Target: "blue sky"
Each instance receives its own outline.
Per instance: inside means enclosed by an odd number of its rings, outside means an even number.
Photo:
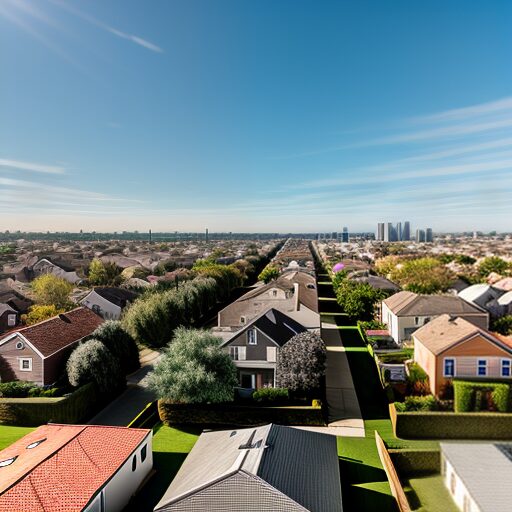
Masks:
[[[512,230],[512,35],[512,3],[508,1],[404,1],[204,0],[89,0],[0,0],[0,230],[202,230],[207,226],[212,231],[318,231],[375,229],[377,221],[411,220],[413,227],[432,226],[436,231],[483,229]]]

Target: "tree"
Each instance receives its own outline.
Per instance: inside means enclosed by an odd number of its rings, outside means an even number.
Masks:
[[[123,281],[122,270],[113,262],[103,263],[100,259],[94,257],[89,266],[88,279],[90,283],[95,286],[117,286]]]
[[[481,277],[487,277],[491,273],[495,273],[503,275],[508,273],[510,266],[506,261],[499,257],[495,256],[490,256],[482,259],[478,265],[478,270]]]
[[[234,394],[234,387],[238,384],[236,367],[230,357],[220,346],[222,340],[208,331],[192,329],[179,328],[162,358],[148,377],[148,386],[156,393],[159,398],[169,400],[176,403],[216,403],[232,401]]]
[[[32,325],[36,324],[65,312],[65,308],[58,308],[54,305],[44,305],[34,305],[30,307],[26,315],[22,315],[21,319],[24,324],[28,325]]]
[[[91,334],[92,338],[101,341],[110,351],[119,363],[122,371],[124,375],[131,373],[140,368],[139,351],[136,343],[134,339],[123,327],[121,322],[109,320],[103,323]]]
[[[71,385],[75,387],[82,386],[90,382],[94,382],[101,393],[109,393],[122,387],[125,381],[121,369],[120,365],[112,353],[105,344],[96,339],[89,339],[76,347],[71,354],[66,364],[68,379]]]
[[[455,279],[455,275],[436,258],[426,257],[415,259],[407,260],[397,265],[391,273],[390,279],[397,283],[405,289],[416,293],[425,294],[434,294],[442,291],[446,291]]]
[[[272,265],[267,265],[258,276],[258,280],[262,281],[266,284],[278,278],[280,273],[278,268]]]
[[[492,324],[491,330],[506,336],[512,335],[512,315],[507,315],[493,321]]]
[[[325,374],[326,349],[324,343],[318,334],[306,331],[298,334],[291,338],[283,347],[280,352],[277,368],[277,385],[282,388],[286,388],[297,393],[308,393],[316,390],[320,387],[321,381]]]
[[[384,298],[385,294],[380,290],[375,289],[367,283],[361,283],[348,280],[344,280],[338,287],[336,291],[337,300],[343,311],[353,319],[365,321],[373,320],[374,317],[376,304]]]
[[[73,287],[69,282],[64,279],[51,274],[44,274],[34,280],[31,285],[37,302],[43,305],[53,305],[59,309],[67,309],[71,305],[69,297]]]

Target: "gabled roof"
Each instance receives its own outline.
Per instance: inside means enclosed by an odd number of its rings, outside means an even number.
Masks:
[[[154,511],[172,509],[171,505],[213,485],[221,479],[241,472],[259,479],[311,512],[341,512],[342,508],[339,466],[336,445],[336,440],[334,436],[289,427],[270,424],[260,427],[204,433],[201,435]],[[218,496],[221,500],[226,501],[226,496]],[[258,504],[256,502],[251,510],[256,509]]]
[[[481,299],[489,300],[496,299],[502,295],[504,291],[488,284],[479,283],[470,286],[459,292],[458,296],[469,302],[475,302]]]
[[[135,300],[139,295],[134,292],[123,288],[111,287],[97,287],[92,290],[103,298],[113,304],[122,308],[126,306],[127,302],[131,302]]]
[[[18,333],[22,336],[45,357],[49,356],[58,351],[91,334],[104,320],[87,308],[80,307],[70,311],[34,325],[13,331],[9,334],[9,338]],[[6,338],[0,341],[0,345]]]
[[[18,312],[14,309],[8,304],[4,304],[0,303],[0,316],[6,312],[15,313],[17,313]]]
[[[0,468],[0,510],[5,511],[41,512],[73,512],[83,510],[94,496],[118,470],[150,433],[150,430],[119,427],[68,425],[49,424],[40,427],[22,438],[0,452],[0,462],[15,458],[12,463]],[[41,441],[41,443],[27,448]]]
[[[224,346],[228,344],[234,339],[251,328],[256,328],[262,332],[268,337],[281,347],[289,341],[294,336],[299,333],[306,331],[306,328],[282,312],[273,308],[272,307],[251,321],[242,329],[233,334],[223,345]]]
[[[481,308],[476,305],[467,302],[458,296],[438,295],[420,295],[407,291],[402,291],[394,295],[383,301],[393,313],[399,316],[434,316],[447,313],[452,315],[471,314],[478,314],[482,315],[487,314]]]
[[[478,327],[462,318],[455,318],[446,314],[437,317],[414,332],[412,335],[414,339],[419,341],[431,352],[436,355],[441,353],[455,345],[463,341],[468,340],[475,336],[479,335],[503,349],[512,352],[511,348],[490,333]]]

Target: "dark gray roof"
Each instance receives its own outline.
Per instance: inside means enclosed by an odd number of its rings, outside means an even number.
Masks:
[[[212,510],[222,510],[218,502],[225,506],[224,510],[308,510],[312,512],[342,512],[341,485],[335,436],[271,424],[263,427],[203,433],[181,467],[181,468],[154,511],[171,511],[176,503],[180,510],[199,510],[192,507],[182,507],[177,504],[199,494],[205,495],[211,488],[211,495],[208,499]],[[260,507],[257,492],[241,493],[237,486],[225,486],[220,493],[217,483],[241,474],[248,476],[256,488],[264,486],[275,492],[275,507]],[[282,508],[284,496],[289,500],[287,508]]]
[[[386,278],[381,276],[366,275],[360,276],[350,277],[350,280],[361,283],[367,283],[375,289],[390,291],[398,291],[401,289],[398,285]]]
[[[243,333],[249,329],[255,327],[281,347],[287,343],[293,336],[307,330],[305,327],[277,309],[271,308],[252,320],[242,329],[233,334],[231,338],[224,343],[224,345],[229,344],[233,339],[237,338]]]
[[[99,295],[110,302],[122,308],[126,306],[127,302],[133,302],[139,295],[131,291],[123,288],[109,287],[98,287],[93,290]]]
[[[441,451],[452,466],[481,512],[492,512],[510,510],[512,499],[512,444],[470,443],[440,443]]]

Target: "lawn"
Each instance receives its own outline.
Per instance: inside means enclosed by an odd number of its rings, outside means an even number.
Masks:
[[[136,512],[152,511],[165,492],[171,482],[188,454],[194,445],[202,430],[201,428],[188,428],[184,430],[159,424],[154,428],[153,447],[153,455],[154,469],[156,472],[146,484],[139,494],[132,500],[126,510]]]
[[[433,512],[437,511],[450,512],[459,512],[443,482],[442,476],[438,474],[434,475],[430,475],[411,477],[408,479],[404,479],[403,484],[411,509],[416,512]]]
[[[28,427],[24,427],[10,426],[0,425],[0,450],[5,448],[13,443],[17,440],[30,432],[34,430],[34,428]]]

